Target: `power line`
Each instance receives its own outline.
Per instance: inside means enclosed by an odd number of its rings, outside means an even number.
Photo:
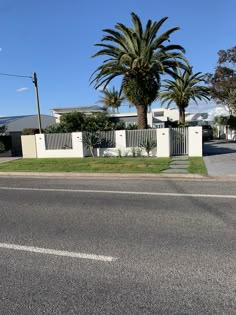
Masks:
[[[16,77],[20,77],[31,78],[32,80],[32,76],[19,75],[15,74],[1,73],[0,74],[0,75],[7,76]]]
[[[41,134],[42,133],[41,122],[41,118],[39,102],[38,87],[37,80],[37,76],[35,72],[34,71],[33,76],[19,75],[15,74],[3,73],[0,72],[0,75],[14,77],[21,77],[28,78],[32,79],[32,81],[35,87],[36,98],[38,114],[39,133]]]

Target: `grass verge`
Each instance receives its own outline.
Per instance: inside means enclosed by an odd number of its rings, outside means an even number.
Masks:
[[[169,168],[168,167],[170,160],[169,158],[158,158],[154,157],[144,158],[146,157],[139,158],[124,157],[120,158],[65,158],[23,159],[13,161],[0,164],[0,171],[19,172],[83,172],[106,173],[159,173],[164,170]]]
[[[207,175],[207,170],[204,161],[202,157],[190,157],[189,159],[190,165],[188,169],[189,172],[193,174],[196,174]]]

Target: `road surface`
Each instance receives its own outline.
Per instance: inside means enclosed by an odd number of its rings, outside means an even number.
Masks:
[[[0,314],[170,314],[236,314],[236,182],[222,182],[211,180],[196,180],[132,179],[127,178],[119,179],[78,179],[28,178],[0,177]]]

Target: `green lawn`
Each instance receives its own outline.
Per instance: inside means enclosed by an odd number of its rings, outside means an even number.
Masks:
[[[116,157],[112,158],[55,158],[33,159],[22,159],[0,164],[0,171],[27,172],[83,172],[106,173],[159,173],[164,170],[168,169],[171,158],[142,157],[140,158],[124,157],[120,158]],[[190,164],[189,171],[190,173],[207,174],[204,162],[202,158],[189,158]]]
[[[189,172],[194,174],[198,174],[207,175],[207,171],[203,158],[199,157],[189,157],[190,165],[188,169]]]
[[[119,173],[158,173],[163,170],[167,169],[170,159],[168,158],[128,158],[124,157],[120,158],[112,158],[60,158],[28,159],[22,159],[0,164],[0,171],[12,171],[43,172],[92,172]]]

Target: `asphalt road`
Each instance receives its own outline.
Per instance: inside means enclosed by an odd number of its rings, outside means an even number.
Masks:
[[[5,315],[10,314],[174,314],[236,314],[236,182],[223,182],[208,180],[121,179],[78,179],[28,178],[0,177],[0,313]]]

